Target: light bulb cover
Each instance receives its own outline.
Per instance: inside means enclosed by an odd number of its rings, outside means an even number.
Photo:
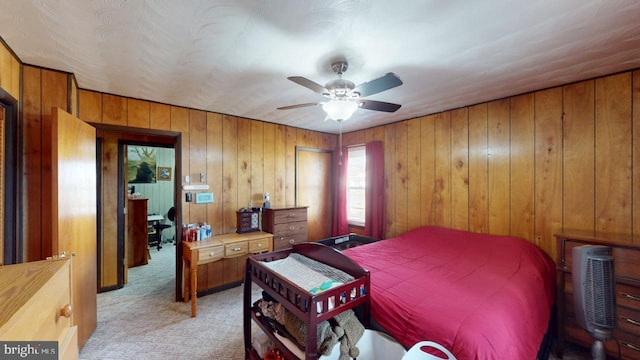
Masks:
[[[326,112],[327,116],[333,120],[346,120],[350,118],[357,109],[359,107],[357,102],[350,100],[332,99],[331,101],[325,102],[322,106],[323,110]]]

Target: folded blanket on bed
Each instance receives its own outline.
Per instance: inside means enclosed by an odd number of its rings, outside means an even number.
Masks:
[[[340,360],[347,360],[350,358],[356,358],[359,354],[359,350],[356,345],[364,333],[364,327],[357,318],[352,310],[347,310],[337,315],[330,320],[319,323],[317,331],[318,336],[317,343],[318,355],[329,355],[335,344],[340,341]],[[306,324],[293,314],[289,312],[285,312],[284,320],[284,325],[287,330],[296,340],[302,346],[306,346]]]

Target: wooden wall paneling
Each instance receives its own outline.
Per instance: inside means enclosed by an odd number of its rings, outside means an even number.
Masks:
[[[631,210],[629,194],[632,194],[632,177],[631,100],[631,72],[600,78],[595,81],[596,91],[595,108],[596,120],[595,124],[596,134],[596,230],[597,234],[620,234],[631,235],[632,228],[631,219]]]
[[[238,126],[237,131],[238,135],[237,146],[237,172],[238,176],[237,189],[238,208],[236,209],[248,207],[252,198],[252,188],[251,184],[252,180],[251,173],[251,155],[252,157],[251,148],[251,120],[242,118],[238,118]],[[235,229],[237,225],[233,227]]]
[[[386,224],[385,226],[386,238],[390,238],[396,236],[398,233],[396,226],[396,179],[395,175],[397,166],[396,161],[395,139],[396,133],[396,124],[393,124],[385,126],[385,137],[384,141],[385,147],[385,167],[386,203]]]
[[[11,67],[12,56],[11,52],[5,47],[3,43],[0,43],[0,86],[8,92],[11,92],[12,88],[12,65]]]
[[[67,110],[68,106],[68,74],[63,73],[42,68],[40,81],[41,103],[40,113],[41,119],[41,138],[40,136],[41,143],[36,145],[46,149],[51,149],[51,128],[52,108],[56,107]],[[52,251],[52,234],[44,230],[41,234],[41,239],[32,239],[35,243],[40,242],[40,259],[32,259],[35,260],[40,260],[53,255]],[[41,197],[37,200],[44,204],[51,204],[52,198],[51,182],[42,180],[42,189],[40,193]],[[42,179],[51,179],[51,166],[42,166],[39,168]],[[42,206],[41,219],[51,219],[52,216],[50,207]],[[24,221],[25,227],[29,227],[34,226],[27,221]],[[48,156],[49,154],[43,151],[41,156]],[[28,196],[32,197],[34,195],[29,192]],[[39,169],[30,169],[37,172]]]
[[[208,183],[207,162],[207,129],[206,112],[197,110],[189,110],[189,173],[192,184],[199,184]],[[192,202],[188,203],[190,218],[190,222],[205,223],[207,219],[206,205],[195,203],[195,191]],[[200,179],[203,172],[207,178],[207,181],[203,182]]]
[[[20,88],[21,90],[21,80],[22,66],[20,62],[16,58],[12,58],[11,64],[12,68],[12,80],[11,93],[13,97],[19,100],[21,99]]]
[[[285,182],[284,205],[288,206],[295,205],[295,175],[296,171],[295,164],[295,148],[299,145],[297,139],[297,132],[296,128],[286,127],[285,150]]]
[[[251,188],[250,193],[251,199],[256,207],[261,206],[263,198],[265,192],[271,192],[265,188],[265,176],[266,170],[264,166],[265,150],[265,129],[264,122],[260,121],[251,121],[250,132],[250,137],[251,141],[250,146],[250,166],[251,178],[250,182]]]
[[[468,116],[468,108],[465,107],[451,111],[451,194],[451,208],[452,214],[451,227],[455,229],[468,230],[469,226],[469,139]]]
[[[509,147],[510,141],[510,99],[503,99],[495,101],[488,102],[488,190],[489,232],[493,234],[510,235],[510,193],[509,189],[510,181],[510,151]]]
[[[435,115],[435,168],[434,175],[435,173],[434,202],[435,206],[433,215],[435,220],[434,225],[446,227],[451,227],[452,217],[451,174],[451,112],[444,112]]]
[[[181,133],[180,141],[181,143],[181,157],[180,159],[181,169],[175,169],[174,174],[175,180],[180,186],[185,183],[185,175],[192,176],[190,168],[190,136],[189,115],[189,111],[187,108],[171,106],[170,111],[171,131],[173,131]],[[175,204],[176,210],[179,209],[183,223],[187,224],[192,222],[190,216],[190,203],[186,202],[185,197],[186,191],[181,191],[179,204]],[[178,163],[178,159],[176,157],[176,164]]]
[[[106,124],[118,125],[125,126],[127,125],[127,103],[126,98],[119,96],[108,94],[102,94],[102,122]]]
[[[69,104],[70,113],[76,117],[79,118],[78,95],[78,87],[77,82],[75,77],[72,73],[68,78],[69,82],[70,93],[69,100]]]
[[[275,201],[276,191],[276,173],[275,171],[277,158],[275,152],[276,142],[275,144],[276,125],[271,123],[264,123],[263,128],[263,184],[264,192],[269,192],[270,196],[270,201]]]
[[[351,133],[343,134],[342,139],[342,145],[344,146],[348,146],[364,144],[366,142],[365,137],[365,132],[363,131],[357,131]]]
[[[420,161],[421,157],[420,131],[421,123],[419,118],[407,120],[407,187],[409,196],[407,200],[407,205],[409,210],[407,213],[407,229],[413,229],[421,226],[421,212],[419,211],[421,204],[420,194],[421,182],[421,165]]]
[[[100,246],[101,270],[100,282],[97,288],[106,288],[118,285],[118,206],[118,198],[125,194],[114,196],[114,194],[118,194],[118,162],[119,138],[118,134],[111,132],[104,132],[101,149],[102,166],[101,171],[102,180],[101,185],[101,207],[100,212],[101,224],[101,242]],[[122,264],[126,264],[125,258]]]
[[[149,106],[149,126],[151,129],[162,130],[171,130],[171,106],[164,104],[157,103],[151,102]]]
[[[127,126],[132,127],[140,128],[144,128],[148,129],[150,126],[150,106],[149,102],[137,99],[127,98]]]
[[[6,185],[4,180],[5,176],[5,170],[6,158],[7,158],[5,150],[6,143],[5,139],[6,137],[5,128],[7,120],[6,121],[5,107],[0,107],[0,170],[0,192],[0,235],[5,233],[5,195]],[[4,248],[5,238],[3,235],[0,239],[0,266],[4,265]]]
[[[469,221],[469,230],[473,232],[485,233],[489,232],[488,221],[488,134],[487,103],[476,105],[469,107]]]
[[[553,235],[562,229],[562,99],[562,89],[558,87],[541,91],[535,93],[535,192],[534,196],[535,204],[535,232],[534,243],[547,251],[553,260],[555,257],[555,243]]]
[[[41,69],[26,65],[23,70],[23,103],[22,107],[24,132],[23,139],[23,178],[22,191],[24,224],[29,226],[23,226],[24,261],[35,261],[43,258],[41,251],[42,231],[42,176],[41,172],[42,164],[42,117]]]
[[[408,183],[409,179],[408,142],[408,121],[403,121],[395,125],[396,130],[395,143],[396,160],[395,173],[396,193],[395,204],[396,212],[395,221],[397,233],[401,234],[408,231],[408,219],[409,205],[408,201],[409,195],[409,188]]]
[[[239,210],[238,197],[238,122],[236,117],[224,115],[223,120],[223,185],[222,199],[224,216],[223,219],[223,233],[228,233],[233,232],[236,227],[237,220],[235,211]]]
[[[534,228],[535,220],[534,215],[535,153],[534,95],[531,93],[511,98],[511,107],[510,146],[509,151],[511,168],[510,187],[510,235],[523,238],[533,242],[534,238]]]
[[[633,177],[632,181],[633,185],[633,189],[640,189],[640,70],[633,72],[632,85],[632,96],[633,106],[632,110],[633,118],[632,120],[633,124],[632,134],[633,140]],[[633,243],[640,243],[640,190],[632,190],[632,210],[633,216],[632,220],[633,224]]]
[[[594,81],[586,81],[563,86],[563,149],[562,153],[563,175],[563,230],[582,230],[595,231],[595,176],[594,172],[595,160],[595,146]]]
[[[420,203],[419,206],[414,208],[415,211],[420,213],[420,224],[423,226],[436,224],[436,208],[437,204],[436,199],[436,141],[435,137],[436,133],[435,129],[436,115],[429,115],[420,118],[419,144],[420,150],[420,189],[418,193],[414,193],[414,196],[419,198]],[[387,146],[392,145],[387,143]]]
[[[207,182],[210,186],[209,191],[213,193],[214,197],[214,202],[206,205],[207,209],[207,222],[211,224],[213,236],[221,234],[223,213],[221,198],[223,191],[223,149],[222,145],[223,141],[223,133],[222,114],[208,112],[206,117],[207,121],[206,129],[207,133],[206,141],[207,145],[206,162]]]
[[[98,92],[81,89],[79,91],[79,118],[87,122],[98,123],[102,123],[102,94]]]
[[[271,196],[271,206],[282,206],[286,205],[286,201],[285,197],[286,193],[286,164],[287,166],[286,157],[286,133],[287,127],[283,125],[275,125],[274,134],[274,187]]]

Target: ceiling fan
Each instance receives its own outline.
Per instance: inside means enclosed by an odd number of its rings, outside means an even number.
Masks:
[[[306,103],[280,107],[276,109],[284,110],[321,105],[328,118],[340,122],[349,119],[358,108],[376,111],[390,112],[394,112],[402,106],[397,104],[379,101],[364,99],[365,97],[385,91],[404,84],[395,74],[390,72],[383,76],[361,84],[356,86],[353,82],[342,78],[343,73],[348,69],[348,62],[343,60],[332,62],[331,67],[338,78],[330,81],[324,86],[317,83],[304,77],[298,76],[287,77],[288,79],[317,93],[322,95],[328,99],[328,101]]]

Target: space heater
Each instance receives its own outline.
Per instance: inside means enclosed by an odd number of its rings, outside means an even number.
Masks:
[[[612,337],[613,330],[616,325],[616,306],[614,261],[611,248],[607,246],[597,245],[585,245],[572,248],[572,278],[575,314],[578,324],[587,331],[594,341],[591,349],[591,353],[594,360],[606,360],[606,354],[604,343]]]

